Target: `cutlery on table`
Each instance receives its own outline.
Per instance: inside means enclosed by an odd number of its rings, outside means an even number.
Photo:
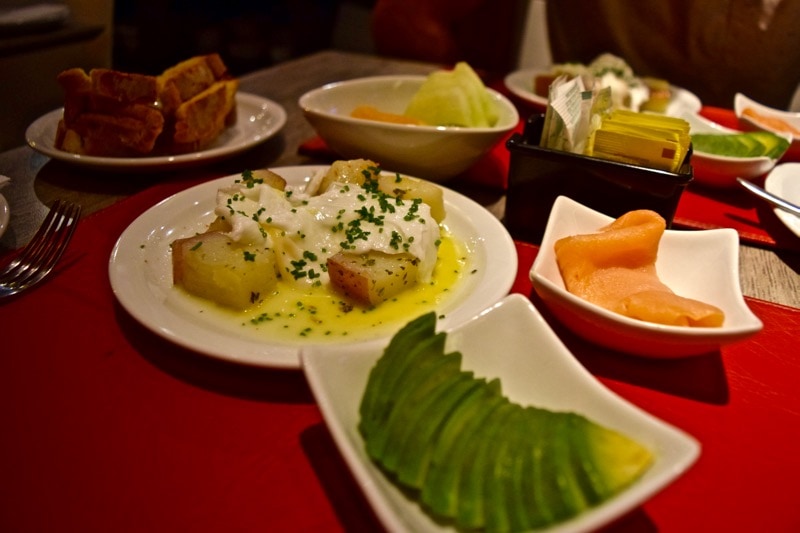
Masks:
[[[70,241],[78,222],[82,206],[63,201],[56,200],[45,219],[33,238],[11,262],[0,271],[0,298],[8,297],[16,294],[39,283],[50,273],[60,258]]]
[[[799,206],[781,198],[750,182],[742,178],[737,178],[737,182],[750,192],[777,207],[787,211],[797,216],[800,216],[800,206]]]

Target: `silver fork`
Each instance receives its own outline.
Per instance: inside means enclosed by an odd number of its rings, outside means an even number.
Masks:
[[[72,237],[80,216],[81,206],[64,201],[56,200],[42,224],[32,239],[10,263],[0,271],[0,298],[9,297],[35,285],[44,279],[52,270],[62,255]]]

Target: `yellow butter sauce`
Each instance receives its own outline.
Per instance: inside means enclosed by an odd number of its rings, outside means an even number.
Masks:
[[[341,342],[357,342],[393,333],[400,326],[423,313],[445,307],[451,299],[457,297],[458,287],[464,277],[475,275],[475,268],[469,259],[471,255],[465,244],[457,241],[449,233],[443,233],[438,250],[436,265],[430,282],[416,285],[377,306],[367,307],[359,305],[335,292],[329,284],[303,287],[280,281],[275,292],[258,305],[243,312],[230,311],[205,300],[190,296],[201,308],[208,319],[226,321],[229,326],[235,324],[241,336],[262,338],[267,341],[301,345],[310,343]]]

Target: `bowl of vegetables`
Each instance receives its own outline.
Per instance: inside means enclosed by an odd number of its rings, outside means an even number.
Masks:
[[[298,103],[306,118],[329,148],[346,158],[367,158],[379,163],[384,170],[401,172],[433,181],[442,181],[456,176],[469,168],[519,124],[519,117],[514,105],[502,94],[484,86],[480,79],[468,65],[460,63],[452,70],[435,72],[428,76],[404,75],[368,77],[331,83],[310,91],[301,96]]]
[[[694,113],[681,116],[689,122],[693,150],[691,161],[695,180],[699,183],[718,188],[736,188],[736,177],[751,179],[767,174],[790,148],[791,138],[784,134],[765,131],[751,131],[745,132],[727,128]]]

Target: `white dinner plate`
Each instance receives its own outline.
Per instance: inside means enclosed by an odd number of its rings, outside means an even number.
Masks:
[[[237,120],[235,124],[224,131],[214,143],[205,150],[179,155],[148,157],[103,157],[80,155],[63,151],[54,147],[58,124],[63,114],[63,108],[52,111],[40,117],[29,126],[26,132],[26,140],[32,148],[54,159],[83,166],[124,171],[159,170],[190,166],[202,163],[208,163],[230,157],[267,140],[279,132],[286,123],[286,113],[282,106],[271,100],[252,94],[240,92],[236,94],[237,112]]]
[[[651,450],[655,460],[645,474],[625,490],[598,506],[546,531],[594,531],[640,505],[685,472],[699,456],[701,446],[693,437],[645,412],[609,390],[588,372],[567,349],[527,298],[513,293],[471,320],[453,329],[441,328],[448,332],[447,351],[459,350],[463,357],[462,369],[473,371],[476,377],[499,378],[504,394],[516,403],[560,411],[572,411],[633,438]],[[456,530],[432,520],[420,507],[387,479],[366,454],[363,439],[358,431],[359,406],[371,368],[382,354],[382,347],[353,350],[338,349],[324,352],[311,348],[302,352],[303,369],[331,434],[366,497],[387,530],[397,532],[435,532]]]
[[[173,287],[170,245],[175,239],[201,233],[215,217],[216,192],[221,187],[230,185],[240,175],[234,175],[207,182],[174,195],[155,205],[135,220],[120,236],[110,256],[109,273],[112,289],[120,303],[138,321],[157,334],[177,344],[220,359],[266,367],[300,368],[299,349],[310,341],[278,341],[241,326],[241,319],[219,320],[219,315],[209,311],[209,306]],[[467,320],[507,294],[515,278],[517,270],[517,256],[513,240],[499,220],[479,204],[460,194],[443,187],[446,215],[443,223],[454,238],[465,244],[470,253],[469,261],[476,274],[463,278],[451,291],[439,312],[446,314],[442,324],[452,327]],[[289,187],[302,187],[313,174],[326,166],[298,166],[273,169],[287,180]],[[387,333],[363,341],[368,344],[384,340]],[[403,317],[398,317],[397,329],[403,325]],[[324,346],[332,346],[334,341],[328,341]]]
[[[514,94],[525,101],[544,107],[548,105],[548,98],[540,96],[534,93],[533,80],[536,75],[549,73],[539,69],[523,69],[511,73],[506,76],[504,81],[507,88]],[[679,116],[684,112],[695,113],[699,112],[702,106],[700,99],[690,91],[671,85],[672,97],[665,114],[671,116]]]
[[[0,194],[0,237],[2,237],[7,229],[10,217],[10,211],[8,202],[2,194]]]
[[[769,192],[799,206],[800,204],[800,163],[784,163],[775,167],[767,176],[765,180],[765,189]],[[779,208],[775,208],[774,211],[776,215],[796,236],[800,237],[800,217]]]

